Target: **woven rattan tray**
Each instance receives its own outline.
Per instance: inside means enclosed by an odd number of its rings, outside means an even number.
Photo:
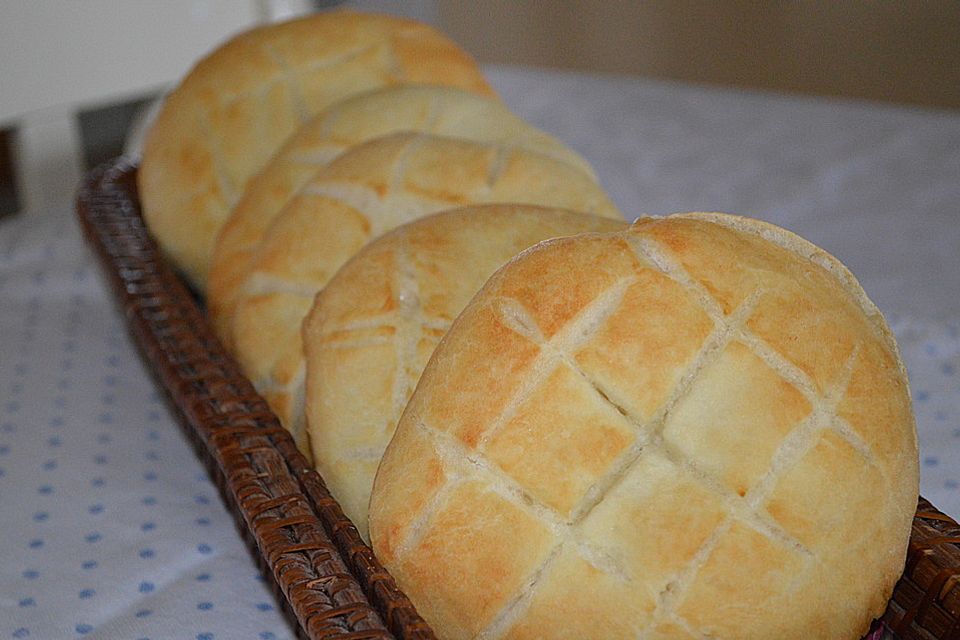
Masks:
[[[381,565],[274,416],[212,333],[194,296],[161,257],[142,220],[139,209],[134,164],[121,158],[92,172],[81,187],[77,202],[78,219],[105,271],[118,304],[146,362],[199,451],[266,576],[271,577],[285,611],[295,620],[301,637],[312,639],[432,639],[434,634]],[[960,639],[960,526],[921,497],[914,523],[905,573],[897,585],[882,622],[899,638],[925,640]]]

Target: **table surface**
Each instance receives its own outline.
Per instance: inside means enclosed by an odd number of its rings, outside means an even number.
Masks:
[[[116,638],[277,639],[294,637],[198,458],[165,406],[130,341],[76,226],[70,202],[49,210],[27,212],[0,225],[0,638]],[[519,115],[566,141],[594,163],[603,184],[628,217],[692,210],[726,211],[759,217],[790,229],[827,249],[848,265],[892,325],[910,374],[921,448],[921,492],[948,515],[960,514],[960,114],[835,100],[723,90],[631,78],[502,67],[488,68],[490,80]]]

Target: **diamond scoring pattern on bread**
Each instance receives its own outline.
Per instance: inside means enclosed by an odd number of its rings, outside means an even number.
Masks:
[[[561,546],[575,547],[582,558],[598,569],[624,581],[630,581],[630,574],[610,557],[578,536],[578,526],[618,483],[624,479],[642,454],[657,450],[708,491],[721,495],[729,510],[727,518],[697,553],[694,559],[662,593],[666,611],[696,576],[696,571],[723,535],[735,516],[777,543],[792,548],[804,556],[811,553],[775,524],[757,513],[759,496],[744,497],[743,505],[735,503],[731,492],[725,491],[721,483],[698,470],[695,461],[664,445],[661,434],[668,417],[701,372],[742,329],[752,309],[748,304],[734,312],[733,318],[720,316],[713,340],[708,338],[688,372],[659,415],[648,426],[616,404],[577,366],[573,357],[579,346],[593,339],[606,319],[620,304],[631,279],[623,279],[602,294],[550,340],[545,342],[534,320],[517,300],[507,300],[499,307],[504,324],[541,347],[540,360],[503,412],[471,450],[455,438],[418,421],[417,426],[433,437],[433,443],[445,464],[466,476],[481,474],[515,505],[530,508],[561,540],[534,574],[544,574],[559,556]],[[593,389],[598,400],[638,429],[637,440],[624,453],[624,461],[595,483],[602,490],[584,496],[569,514],[558,513],[552,505],[545,504],[483,455],[489,442],[522,402],[558,367],[568,366]],[[499,637],[515,617],[509,604],[478,637]],[[421,528],[397,550],[398,560],[418,543],[416,536],[425,532],[427,521],[445,506],[439,498],[423,518]],[[538,583],[534,578],[513,601],[514,607],[530,602]],[[797,452],[805,451],[803,446],[784,447]],[[808,441],[810,429],[804,429]]]
[[[429,423],[429,408],[418,407],[416,395],[409,410],[414,427],[428,437],[442,462],[446,479],[414,520],[382,541],[374,540],[391,560],[405,569],[421,560],[424,539],[431,535],[431,525],[454,502],[458,487],[480,477],[507,503],[527,512],[553,534],[553,544],[500,609],[469,612],[472,618],[438,609],[442,628],[457,630],[450,637],[523,638],[529,620],[549,621],[552,602],[539,603],[539,590],[556,588],[548,579],[556,562],[571,562],[571,551],[601,574],[626,585],[642,577],[616,550],[597,537],[596,527],[615,522],[614,507],[603,502],[612,495],[623,499],[622,487],[638,468],[655,463],[668,466],[681,482],[709,497],[720,510],[684,563],[663,576],[658,591],[646,604],[644,627],[629,630],[637,638],[683,637],[704,638],[738,632],[735,628],[726,630],[696,605],[718,595],[696,578],[703,571],[714,571],[715,558],[734,553],[745,544],[781,558],[781,562],[799,572],[810,570],[816,552],[793,532],[803,530],[803,523],[791,518],[789,501],[771,514],[781,483],[794,469],[822,450],[847,450],[887,486],[892,482],[871,446],[838,413],[864,348],[858,341],[835,369],[829,384],[815,380],[749,326],[766,291],[756,290],[732,303],[713,294],[703,281],[690,275],[670,249],[639,228],[626,236],[642,268],[651,269],[677,283],[713,326],[655,414],[650,416],[618,399],[623,391],[609,386],[578,364],[578,357],[617,312],[636,276],[614,282],[565,323],[546,330],[535,319],[545,317],[542,309],[532,312],[516,299],[490,298],[472,314],[492,313],[510,331],[537,346],[537,354],[505,408],[478,433],[453,425],[442,431]],[[576,505],[565,511],[514,476],[490,457],[490,445],[524,400],[535,392],[554,370],[565,367],[592,389],[595,404],[621,417],[636,437],[580,497]],[[772,380],[807,405],[773,447],[761,473],[753,475],[749,486],[733,485],[716,470],[706,470],[701,460],[671,439],[671,425],[682,415],[685,401],[697,392],[698,382],[732,353],[750,357]],[[864,306],[865,297],[850,290],[850,279],[836,278],[868,316],[874,338],[889,347],[892,343],[872,305]],[[431,597],[414,584],[404,587],[429,602]],[[796,245],[781,241],[777,245],[805,258]],[[830,275],[836,275],[834,263],[828,263]],[[754,227],[746,226],[748,233],[759,236]],[[502,295],[502,284],[491,285]]]
[[[210,111],[199,110],[195,113],[200,123],[199,129],[206,137],[210,152],[209,157],[219,178],[223,196],[227,203],[235,202],[242,192],[247,171],[235,165],[239,161],[242,165],[250,161],[242,156],[235,158],[222,147],[223,137],[216,135],[220,124],[214,117],[214,113],[229,120],[232,111],[246,110],[248,105],[265,102],[273,90],[282,86],[290,95],[292,108],[289,113],[294,120],[289,127],[291,131],[308,119],[311,111],[307,106],[300,85],[305,76],[316,70],[333,68],[355,59],[365,53],[380,49],[382,45],[361,46],[353,50],[318,61],[298,69],[286,62],[280,52],[267,41],[260,45],[264,53],[277,65],[277,75],[265,77],[259,85],[242,92],[224,96]],[[246,132],[247,142],[262,138],[266,131],[262,119],[254,118],[252,130]],[[271,138],[276,134],[265,136]]]
[[[309,119],[311,110],[300,88],[300,78],[297,70],[287,63],[279,51],[269,43],[264,43],[263,48],[280,68],[280,74],[275,78],[274,82],[285,84],[292,98],[292,105],[301,125]],[[352,59],[371,47],[360,47],[353,52],[347,52],[341,56],[334,56],[328,59],[318,61],[310,66],[315,67],[320,66],[324,67],[335,66],[345,60]],[[257,93],[263,94],[268,85]]]
[[[465,204],[497,202],[516,202],[569,208],[620,220],[621,216],[598,184],[580,170],[546,156],[526,150],[424,134],[402,133],[378,138],[353,148],[317,173],[276,217],[249,262],[232,314],[221,322],[242,368],[306,451],[308,446],[303,421],[303,390],[304,364],[300,324],[312,305],[313,295],[325,285],[343,263],[373,237],[425,215]]]
[[[564,210],[525,205],[494,204],[468,207],[437,214],[406,224],[371,242],[341,268],[316,299],[302,330],[307,372],[306,413],[314,459],[333,494],[366,539],[367,505],[377,464],[429,357],[459,312],[492,272],[517,253],[547,238],[625,228],[625,223]]]
[[[368,92],[338,102],[302,126],[284,145],[261,172],[252,178],[221,230],[213,253],[208,284],[210,317],[219,331],[223,315],[229,315],[239,276],[259,238],[279,212],[283,203],[321,169],[347,148],[375,137],[403,130],[427,132],[533,150],[575,167],[594,178],[594,172],[586,161],[558,140],[522,121],[498,101],[451,87],[403,85]]]
[[[199,62],[167,99],[146,140],[143,161],[138,180],[146,220],[162,246],[195,285],[203,288],[216,234],[250,179],[300,124],[341,98],[371,89],[403,83],[449,85],[486,95],[493,95],[472,59],[431,27],[400,18],[348,12],[323,12],[287,22],[262,26],[232,38]]]

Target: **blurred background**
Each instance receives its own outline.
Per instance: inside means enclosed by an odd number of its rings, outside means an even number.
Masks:
[[[844,0],[747,1],[657,0],[640,2],[592,0],[474,0],[466,3],[453,0],[125,0],[4,0],[0,2],[0,215],[67,201],[85,170],[117,155],[137,139],[156,99],[202,55],[230,34],[258,23],[340,6],[409,16],[437,26],[484,63],[535,66],[632,75],[702,84],[890,102],[923,109],[960,110],[960,3],[953,0]]]

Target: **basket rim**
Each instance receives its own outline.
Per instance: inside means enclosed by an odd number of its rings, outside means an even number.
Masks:
[[[136,183],[137,164],[132,158],[122,156],[91,170],[81,185],[76,198],[76,213],[87,242],[93,249],[145,364],[166,396],[180,424],[195,445],[264,573],[270,578],[283,607],[297,625],[298,635],[307,638],[410,638],[433,640],[435,636],[350,522],[317,473],[298,450],[292,438],[222,346],[203,316],[198,300],[162,256],[141,218]]]

